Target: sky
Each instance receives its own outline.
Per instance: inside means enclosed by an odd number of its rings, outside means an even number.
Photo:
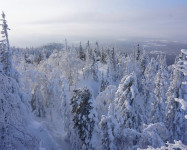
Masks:
[[[102,40],[120,40],[120,41],[139,38],[140,39],[149,39],[153,38],[154,39],[187,41],[187,0],[0,0],[0,11],[4,11],[10,28],[9,34],[10,44],[16,46],[36,46],[51,42],[63,42],[66,37],[68,41]]]

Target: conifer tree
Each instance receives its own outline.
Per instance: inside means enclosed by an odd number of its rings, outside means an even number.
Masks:
[[[86,58],[85,57],[84,49],[83,48],[81,44],[81,43],[80,41],[79,51],[78,52],[78,56],[81,60],[85,61]]]
[[[100,62],[106,64],[107,62],[106,57],[106,53],[104,51],[103,46],[101,50]]]
[[[92,60],[93,55],[92,50],[90,46],[90,43],[88,39],[88,42],[86,44],[86,60],[88,63],[91,59]]]
[[[143,51],[142,55],[140,59],[140,64],[141,70],[140,70],[142,75],[143,75],[146,68],[149,63],[150,59],[149,61],[149,56],[146,52],[144,48]]]
[[[2,40],[0,40],[0,64],[1,62],[0,67],[1,68],[0,71],[2,69],[6,75],[11,76],[11,69],[12,67],[11,58],[12,60],[11,55],[11,50],[9,44],[8,34],[8,30],[11,30],[8,27],[7,22],[5,18],[5,15],[3,11],[2,14],[2,25],[1,23],[2,29],[1,33],[2,37]]]
[[[156,61],[153,56],[150,62],[147,66],[144,72],[144,74],[145,80],[143,81],[144,87],[144,92],[143,90],[144,96],[144,100],[145,98],[144,102],[145,110],[146,122],[148,123],[152,117],[150,113],[152,109],[152,103],[155,102],[156,97],[155,96],[154,92],[155,86],[155,77],[157,72],[156,67]]]
[[[137,87],[137,79],[135,74],[134,73],[130,73],[132,74],[126,76],[122,79],[117,91],[115,95],[115,113],[120,124],[125,128],[129,128],[139,130],[142,122],[141,112],[141,108],[138,105],[137,100],[138,92],[139,94]]]
[[[99,92],[103,92],[105,90],[109,83],[108,82],[104,77],[103,72],[102,74],[101,81],[100,85]]]
[[[110,82],[116,82],[118,78],[117,73],[117,62],[115,53],[114,48],[110,51],[109,49],[108,52],[108,61],[107,65],[108,65],[107,71],[107,75],[109,79]]]
[[[135,53],[135,60],[138,61],[142,58],[141,57],[142,52],[141,52],[139,44],[138,43]]]
[[[100,51],[98,42],[95,43],[95,48],[94,53],[96,54],[96,58],[100,57]]]
[[[183,97],[182,92],[183,94],[182,84],[184,77],[183,73],[179,71],[176,69],[174,69],[173,79],[167,92],[167,108],[168,112],[166,116],[165,121],[166,126],[169,131],[170,135],[169,138],[170,142],[173,142],[173,140],[179,140],[183,141],[185,137],[185,131],[186,123],[185,114],[184,110],[182,110],[180,105],[179,102],[175,101],[175,97],[176,98],[182,99]]]
[[[88,90],[86,86],[85,88],[77,90],[74,90],[74,94],[72,98],[71,97],[72,112],[74,116],[73,119],[75,129],[77,129],[80,140],[81,138],[82,144],[82,149],[91,149],[92,147],[91,140],[95,124],[95,118],[94,120],[95,115],[93,109],[93,101],[92,96],[89,90]]]
[[[91,67],[92,76],[93,80],[97,82],[98,80],[98,66],[96,58],[96,57],[95,53],[92,58],[92,62]]]
[[[37,86],[36,87],[34,90],[34,94],[32,96],[31,102],[32,110],[37,117],[45,117],[45,109],[44,100],[42,94],[40,90],[40,88],[41,87]]]
[[[187,120],[186,122],[187,116],[187,108],[185,107],[187,103],[187,67],[186,63],[187,57],[187,50],[185,49],[181,49],[181,52],[178,59],[173,66],[174,68],[174,74],[173,79],[171,83],[170,87],[167,93],[168,97],[167,105],[168,111],[168,113],[166,119],[166,124],[169,129],[171,137],[170,136],[170,141],[172,141],[175,139],[174,138],[182,140],[185,144],[187,141],[186,128]],[[174,124],[170,125],[171,121]]]
[[[167,96],[166,98],[166,93],[168,89],[169,83],[168,78],[169,80],[168,67],[167,69],[166,58],[164,57],[160,57],[160,68],[157,73],[155,79],[155,88],[154,92],[156,97],[153,108],[151,113],[153,117],[151,122],[154,123],[159,122],[163,122],[166,114],[166,109],[165,111],[166,106],[166,102]]]
[[[99,124],[102,132],[101,135],[101,143],[103,150],[117,150],[117,148],[114,141],[115,141],[115,131],[114,131],[116,127],[116,125],[113,120],[113,117],[111,115],[105,116],[103,115]]]

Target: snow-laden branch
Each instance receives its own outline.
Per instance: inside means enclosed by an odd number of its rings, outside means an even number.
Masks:
[[[167,141],[166,146],[162,146],[161,148],[157,148],[149,147],[146,149],[139,149],[138,147],[138,150],[172,150],[179,149],[183,150],[187,149],[187,146],[181,143],[183,142],[179,141],[175,141],[174,139],[174,144],[168,142]]]
[[[175,101],[179,102],[182,106],[180,107],[184,110],[187,110],[187,102],[183,99],[175,98]],[[187,119],[187,115],[185,115],[186,120]]]

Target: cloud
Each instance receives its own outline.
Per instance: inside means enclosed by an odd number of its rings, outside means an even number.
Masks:
[[[164,2],[160,0],[154,0],[150,1],[144,0],[114,0],[81,0],[77,1],[73,0],[52,0],[54,1],[46,0],[30,0],[26,1],[18,0],[10,1],[12,0],[7,0],[2,2],[0,7],[4,6],[6,8],[8,21],[9,25],[12,29],[10,34],[15,42],[18,36],[24,40],[27,38],[31,40],[37,36],[42,39],[51,38],[55,40],[66,37],[74,37],[79,38],[83,37],[106,38],[110,38],[125,39],[129,37],[141,37],[172,38],[187,38],[187,8],[186,10],[187,2],[183,1],[165,0]]]

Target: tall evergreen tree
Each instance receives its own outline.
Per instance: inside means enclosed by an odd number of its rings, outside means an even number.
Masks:
[[[117,91],[115,95],[115,113],[121,125],[125,128],[129,128],[139,130],[142,122],[141,112],[141,108],[138,104],[137,97],[139,94],[137,87],[137,79],[135,74],[134,73],[130,73],[132,74],[126,76],[122,79]]]
[[[94,120],[95,115],[93,109],[93,101],[92,96],[89,90],[85,87],[85,88],[77,90],[74,90],[74,94],[72,98],[71,97],[72,112],[74,116],[73,118],[74,126],[78,131],[79,137],[81,139],[82,143],[82,149],[91,149],[92,147],[91,140],[95,123],[95,118]]]
[[[81,60],[85,61],[86,58],[84,57],[86,57],[85,54],[84,50],[81,44],[81,43],[80,41],[79,51],[78,52],[78,56]]]
[[[12,66],[11,59],[12,61],[11,56],[11,50],[9,44],[8,34],[8,30],[11,30],[8,27],[7,22],[5,18],[5,15],[3,11],[2,14],[2,25],[1,23],[2,29],[1,33],[2,35],[2,40],[0,42],[0,64],[1,62],[0,67],[1,68],[0,71],[2,69],[6,75],[11,76],[11,70]]]
[[[32,110],[37,117],[45,117],[45,109],[44,100],[42,94],[40,90],[40,88],[41,87],[37,86],[36,87],[34,90],[34,94],[32,95],[31,104]]]
[[[118,78],[117,73],[117,62],[115,53],[114,48],[112,50],[108,50],[108,61],[107,65],[108,65],[107,75],[109,79],[110,82],[116,82]]]
[[[96,58],[100,57],[100,51],[98,42],[95,43],[95,48],[94,53],[96,54]]]
[[[144,72],[146,68],[150,61],[149,59],[149,55],[147,54],[145,49],[143,49],[143,52],[140,59],[140,64],[141,70],[140,70],[142,75],[144,75]]]
[[[101,50],[100,62],[106,64],[107,62],[107,56],[105,52],[104,51],[103,46]]]
[[[169,80],[168,67],[167,69],[166,58],[164,57],[160,57],[160,68],[157,73],[155,79],[155,88],[154,92],[156,97],[153,108],[151,113],[153,117],[151,122],[154,123],[159,122],[163,122],[166,114],[166,109],[165,111],[166,105],[166,99],[167,101],[166,93],[168,89],[169,83],[168,78]]]
[[[142,52],[140,48],[139,43],[136,48],[135,55],[135,60],[138,61],[142,58],[141,57]]]
[[[88,62],[92,59],[93,55],[93,54],[92,50],[90,46],[90,42],[88,41],[86,44],[86,61]]]
[[[170,142],[173,142],[173,140],[180,140],[184,141],[185,137],[185,133],[186,123],[185,114],[184,110],[182,110],[180,105],[179,102],[175,101],[175,98],[183,99],[183,94],[182,84],[184,77],[183,73],[178,71],[177,69],[174,69],[173,79],[167,92],[167,108],[168,112],[166,116],[165,121],[166,126],[169,131],[170,135],[169,137]]]
[[[116,125],[113,119],[114,119],[112,115],[105,116],[103,115],[99,124],[102,132],[101,133],[101,141],[102,149],[105,150],[116,150],[117,148],[114,141],[115,141],[115,131],[114,131],[116,127]]]
[[[98,66],[96,58],[96,57],[95,53],[92,58],[92,62],[91,67],[92,76],[93,80],[97,82],[98,80],[98,75],[99,69],[98,71]]]
[[[101,81],[100,85],[99,92],[103,92],[105,90],[109,83],[108,82],[104,77],[103,72],[101,76],[103,77],[101,77]]]
[[[154,92],[155,86],[155,77],[157,72],[156,67],[156,61],[153,56],[150,62],[147,66],[144,72],[144,74],[145,80],[143,81],[144,89],[143,94],[144,92],[144,99],[145,115],[147,119],[146,120],[147,123],[149,123],[151,118],[152,118],[151,114],[150,113],[152,109],[152,103],[154,103],[156,99]]]

